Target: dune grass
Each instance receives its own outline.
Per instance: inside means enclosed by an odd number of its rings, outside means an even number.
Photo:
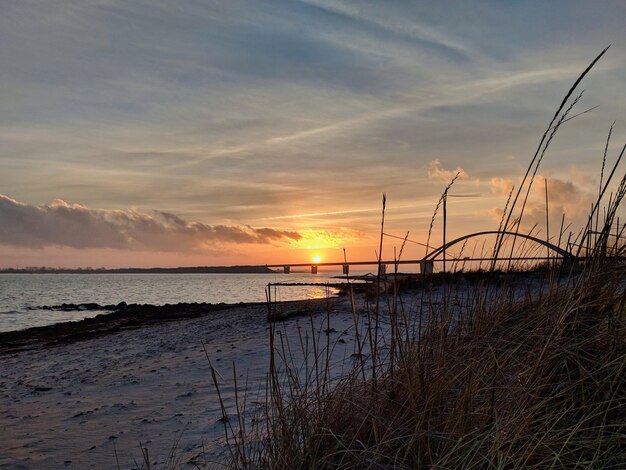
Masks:
[[[356,344],[354,369],[334,378],[328,352],[332,347],[328,335],[305,345],[312,349],[304,367],[290,358],[289,347],[271,330],[271,361],[268,376],[267,406],[257,426],[245,428],[245,423],[226,427],[231,442],[231,467],[285,469],[504,468],[626,468],[626,283],[622,231],[617,217],[626,191],[626,175],[615,181],[623,149],[609,174],[605,176],[606,152],[602,160],[602,179],[596,204],[592,207],[587,225],[567,245],[576,248],[579,262],[548,262],[541,274],[514,275],[515,267],[508,263],[510,274],[496,275],[497,261],[492,262],[491,271],[463,283],[449,283],[434,295],[425,278],[415,308],[405,308],[393,276],[378,278],[378,284],[391,284],[374,298],[360,301],[351,293]],[[500,227],[503,231],[519,232],[527,197],[548,145],[577,102],[576,87],[605,51],[601,52],[570,89],[543,136],[522,183],[513,197],[509,196]],[[492,249],[495,257],[505,249],[507,240],[501,235]],[[381,235],[384,227],[384,202]]]
[[[444,315],[429,318],[420,340],[400,340],[392,369],[390,354],[378,364],[376,378],[355,373],[347,375],[331,390],[307,389],[290,380],[287,389],[279,376],[274,377],[268,428],[264,446],[252,461],[240,461],[238,466],[272,468],[396,468],[551,467],[618,468],[626,464],[626,350],[624,323],[624,288],[619,267],[605,267],[580,287],[555,289],[534,300],[507,302],[503,298],[482,303],[478,295],[472,303],[473,311],[456,321]]]

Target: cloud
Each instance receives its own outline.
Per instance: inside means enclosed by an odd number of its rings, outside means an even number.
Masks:
[[[70,204],[57,198],[48,205],[35,206],[22,203],[0,194],[0,244],[34,248],[49,246],[62,246],[81,249],[104,248],[181,252],[202,251],[223,243],[248,244],[270,244],[276,242],[282,243],[301,240],[301,236],[298,232],[238,225],[210,225],[198,222],[189,222],[172,213],[156,211],[149,214],[133,210],[110,210],[94,209],[78,204]]]
[[[493,177],[490,181],[491,191],[495,194],[504,195],[508,196],[514,184],[512,180],[507,178]]]
[[[587,216],[590,210],[591,204],[595,201],[596,197],[584,187],[572,181],[552,177],[547,179],[549,203],[549,210],[552,215],[560,217],[564,213],[570,220],[574,220],[582,218],[586,221]],[[530,216],[532,219],[536,212],[538,220],[540,213],[545,219],[545,189],[542,176],[536,182],[533,188],[533,202],[530,207]]]
[[[487,213],[491,219],[497,222],[499,222],[503,219],[504,213],[503,209],[501,208],[490,208]]]
[[[447,183],[449,183],[458,173],[461,178],[468,177],[468,175],[464,169],[458,166],[455,170],[444,169],[438,159],[435,159],[430,162],[428,166],[428,175],[430,179],[438,180]]]
[[[336,15],[371,29],[370,34],[381,32],[406,40],[424,50],[459,61],[470,61],[471,53],[461,41],[455,40],[439,31],[418,23],[417,18],[411,18],[410,22],[400,15],[391,20],[381,16],[380,12],[373,8],[369,15],[364,12],[363,5],[352,7],[336,2],[331,2],[311,0],[299,0],[303,3],[316,8],[327,13]]]
[[[598,194],[592,193],[593,188],[578,181],[571,181],[553,177],[547,177],[550,231],[552,241],[557,237],[563,215],[565,215],[565,227],[571,227],[567,230],[578,231],[587,221],[590,209]],[[528,231],[536,226],[545,231],[546,212],[544,176],[537,175],[522,218],[522,231]],[[513,183],[511,179],[494,177],[490,181],[492,192],[507,196]],[[502,208],[494,208],[489,211],[490,218],[499,222],[502,217]],[[520,197],[517,208],[522,206],[525,190]]]

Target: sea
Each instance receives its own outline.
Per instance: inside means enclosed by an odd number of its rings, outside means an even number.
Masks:
[[[216,303],[265,302],[267,283],[315,283],[319,286],[280,286],[272,289],[272,298],[281,301],[320,298],[337,292],[324,284],[342,282],[336,278],[341,272],[327,271],[313,275],[307,272],[285,274],[281,273],[261,274],[185,274],[173,273],[161,274],[143,273],[139,274],[113,273],[73,274],[49,273],[44,274],[0,273],[0,332],[12,331],[62,322],[79,320],[103,313],[102,311],[56,311],[39,308],[43,306],[60,305],[64,303],[96,303],[101,305],[116,304],[120,302],[157,305],[199,302]]]

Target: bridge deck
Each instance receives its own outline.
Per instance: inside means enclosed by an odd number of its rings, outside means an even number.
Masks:
[[[287,263],[267,264],[264,266],[271,268],[283,267],[287,266],[291,267],[328,266],[341,266],[345,265],[354,266],[374,266],[379,264],[379,261],[359,261],[337,262],[324,262],[316,263],[312,262],[304,263]],[[553,260],[563,259],[563,256],[557,256],[521,257],[499,257],[497,261],[530,261]],[[423,259],[413,259],[409,260],[401,260],[397,261],[389,260],[382,260],[381,264],[391,265],[398,264],[404,265],[409,264],[419,265]],[[469,258],[447,258],[447,262],[490,261],[494,259],[489,257],[477,258],[467,257]],[[435,259],[427,261],[436,262],[442,262],[442,259]]]

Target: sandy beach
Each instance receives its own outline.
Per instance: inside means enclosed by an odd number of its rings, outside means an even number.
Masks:
[[[143,463],[141,445],[148,450],[150,462],[156,468],[163,467],[172,453],[174,462],[204,465],[225,458],[224,433],[219,402],[211,377],[208,356],[221,375],[221,393],[227,407],[234,406],[234,389],[232,385],[232,368],[236,365],[240,387],[247,382],[248,400],[254,406],[264,400],[264,388],[269,359],[267,307],[259,304],[238,306],[205,314],[198,317],[173,320],[97,333],[86,339],[77,338],[52,346],[41,340],[28,343],[20,352],[3,348],[0,365],[0,468],[32,469],[75,468],[136,468]],[[354,349],[349,301],[346,297],[315,301],[291,302],[280,305],[287,312],[310,311],[314,317],[298,316],[279,323],[277,329],[294,338],[303,327],[309,333],[330,327],[329,335],[335,345],[333,352],[339,361],[351,355]]]
[[[266,304],[213,305],[207,304],[180,304],[167,306],[138,308],[134,314],[116,312],[82,321],[32,329],[24,332],[0,333],[0,468],[31,469],[77,468],[126,469],[141,468],[143,464],[142,446],[147,450],[152,468],[168,468],[173,462],[185,468],[213,468],[228,459],[221,405],[211,377],[210,362],[216,368],[222,398],[228,415],[233,418],[237,416],[233,370],[236,370],[240,401],[245,396],[246,406],[245,419],[248,424],[265,402],[266,379],[270,361],[268,310]],[[328,348],[331,373],[335,378],[352,367],[358,349],[350,299],[346,295],[324,299],[275,303],[276,311],[285,314],[286,319],[273,323],[278,343],[287,344],[288,356],[298,368],[307,354],[310,365],[313,341],[321,357]],[[400,311],[407,312],[408,330],[414,331],[420,290],[402,293]],[[426,293],[425,310],[437,309],[444,291],[442,286],[431,286]],[[383,343],[389,332],[388,299],[384,295],[381,300],[380,332]],[[365,331],[367,299],[361,293],[355,298],[359,331]],[[460,306],[471,291],[466,284],[460,284],[447,294]],[[520,299],[537,289],[536,281],[526,279],[515,291]],[[300,337],[310,346],[306,354],[299,341]],[[368,355],[367,346],[361,352]]]

